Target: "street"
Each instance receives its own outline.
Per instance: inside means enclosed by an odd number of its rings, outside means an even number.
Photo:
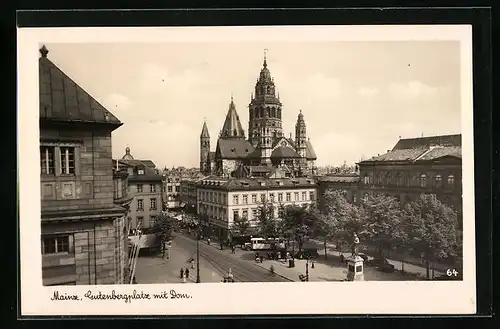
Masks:
[[[200,259],[203,258],[205,260],[220,273],[226,276],[230,267],[235,281],[236,282],[290,282],[290,281],[278,275],[272,276],[269,271],[245,259],[241,259],[240,254],[244,251],[238,251],[236,255],[231,254],[230,250],[221,250],[214,245],[209,245],[204,242],[200,241],[199,245],[200,253]],[[178,246],[196,255],[196,241],[194,236],[176,235],[175,240]]]

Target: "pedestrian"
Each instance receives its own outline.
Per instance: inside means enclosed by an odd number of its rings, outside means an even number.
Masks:
[[[189,278],[189,274],[190,272],[188,268],[186,268],[185,271],[185,276],[188,280]]]
[[[195,267],[194,259],[191,259],[191,268],[194,269]]]
[[[235,254],[235,246],[233,245],[231,246],[232,250],[232,254]]]
[[[232,269],[230,268],[229,268],[228,273],[228,277],[231,281],[233,278]]]
[[[220,242],[220,250],[223,250],[223,242]]]
[[[210,238],[207,239],[207,244],[210,245]]]
[[[313,258],[311,261],[311,268],[314,268],[315,266],[315,262]]]
[[[184,277],[184,270],[182,267],[180,270],[180,278],[183,279]]]

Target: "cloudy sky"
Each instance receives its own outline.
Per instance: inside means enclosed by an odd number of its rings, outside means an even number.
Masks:
[[[184,166],[189,167],[199,166],[199,137],[205,117],[212,139],[212,149],[215,149],[217,134],[222,127],[232,94],[244,129],[248,128],[248,103],[262,65],[264,48],[268,49],[267,62],[283,103],[283,126],[286,134],[293,133],[297,115],[301,109],[306,121],[308,134],[316,150],[319,165],[335,165],[354,162],[386,151],[394,146],[400,136],[404,138],[444,134],[460,133],[460,45],[458,41],[411,41],[375,42],[277,42],[173,43],[83,43],[47,44],[50,59],[121,120],[125,124],[113,133],[113,157],[121,157],[127,145],[136,159],[151,159],[160,167]]]

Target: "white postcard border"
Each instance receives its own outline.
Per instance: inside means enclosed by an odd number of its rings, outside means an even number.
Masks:
[[[21,285],[21,315],[124,315],[267,314],[473,314],[476,310],[474,181],[472,86],[472,27],[468,25],[381,25],[377,26],[295,26],[275,27],[107,28],[18,28],[18,141],[19,229],[21,266],[19,270]],[[192,299],[159,301],[135,299],[128,303],[121,301],[50,301],[56,287],[44,287],[42,283],[40,241],[39,127],[38,50],[42,43],[134,43],[167,42],[224,42],[239,41],[300,42],[446,40],[456,40],[461,42],[461,85],[463,177],[463,248],[464,280],[460,282],[324,282],[297,283],[177,284],[89,286],[65,286],[57,289],[62,293],[83,295],[87,290],[131,294],[133,290],[155,293],[172,289],[192,295]]]

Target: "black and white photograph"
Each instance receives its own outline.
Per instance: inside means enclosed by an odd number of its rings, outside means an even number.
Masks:
[[[407,294],[426,294],[429,301],[443,289],[459,295],[442,309],[468,310],[474,304],[475,292],[471,37],[468,27],[405,26],[327,27],[251,27],[126,29],[109,32],[106,28],[26,31],[20,64],[26,72],[21,92],[29,99],[20,102],[19,117],[27,133],[19,137],[26,161],[26,179],[40,179],[40,190],[31,180],[31,193],[20,197],[37,199],[29,217],[21,212],[22,284],[35,285],[53,314],[82,314],[82,304],[94,314],[130,313],[130,307],[139,307],[134,314],[161,314],[167,303],[175,314],[250,312],[248,302],[260,313],[273,302],[264,300],[275,294],[281,301],[305,294],[340,294],[353,297],[338,310],[356,306],[358,298],[371,305],[366,312],[394,312],[423,302],[396,300]],[[330,306],[302,305],[304,313],[324,312]],[[220,294],[220,300],[202,310],[207,294]],[[40,311],[33,301],[27,301],[35,313]],[[381,293],[393,300],[380,302]],[[393,310],[383,308],[384,302],[391,303]]]

